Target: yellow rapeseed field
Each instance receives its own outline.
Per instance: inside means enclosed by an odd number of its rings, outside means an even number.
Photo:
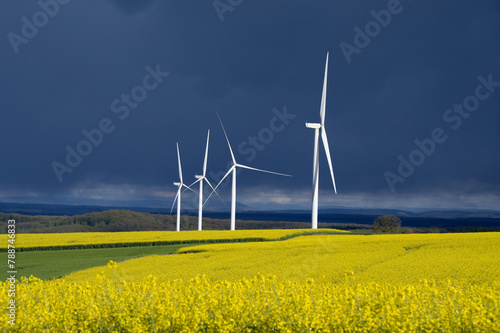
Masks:
[[[116,244],[158,242],[176,242],[203,241],[239,240],[252,239],[264,239],[271,240],[296,234],[321,232],[325,231],[314,231],[310,229],[281,229],[277,230],[237,230],[229,233],[223,230],[205,231],[184,231],[180,232],[170,231],[151,231],[129,232],[100,232],[78,233],[33,234],[26,234],[20,233],[16,235],[16,248],[22,248],[53,247],[98,245],[107,244]],[[4,234],[0,236],[0,243],[3,248],[7,247],[7,240],[8,235]],[[328,232],[345,233],[347,231],[329,229]]]
[[[461,282],[492,282],[500,278],[500,233],[468,233],[466,234],[406,234],[384,235],[329,235],[303,236],[279,242],[237,243],[213,244],[181,248],[178,255],[155,255],[119,263],[114,273],[121,279],[132,281],[139,281],[150,275],[157,277],[159,281],[178,279],[188,280],[203,273],[209,281],[227,280],[234,281],[244,278],[251,278],[259,273],[265,275],[275,275],[280,279],[301,282],[311,277],[317,281],[342,281],[346,271],[354,272],[353,280],[360,282],[417,282],[423,278],[436,280],[451,279]],[[68,281],[87,281],[103,271],[106,277],[115,277],[110,272],[97,267],[70,274],[64,278]]]
[[[352,332],[500,332],[500,286],[498,282],[488,285],[457,285],[447,282],[436,283],[425,281],[407,285],[394,285],[371,283],[318,283],[311,279],[298,283],[260,276],[233,282],[223,281],[209,282],[201,276],[184,282],[180,280],[161,282],[150,276],[138,283],[105,278],[98,274],[93,281],[70,283],[60,280],[45,282],[33,278],[19,284],[18,313],[16,326],[10,328],[11,332]],[[6,316],[2,316],[2,328],[9,328]],[[7,290],[4,283],[2,293],[2,301]]]
[[[16,305],[17,311],[16,326],[9,326],[7,315],[0,322],[4,331],[21,332],[335,332],[500,332],[500,233],[476,233],[471,234],[353,235],[325,235],[305,236],[277,242],[204,245],[181,249],[177,255],[155,256],[121,262],[73,273],[61,279],[44,282],[35,278],[24,279],[17,284]],[[9,282],[1,284],[0,306],[6,309]]]

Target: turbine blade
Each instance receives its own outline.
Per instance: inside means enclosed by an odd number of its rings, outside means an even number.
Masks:
[[[225,202],[223,200],[216,191],[212,185],[206,177],[202,179],[204,179],[205,180],[212,190],[218,197],[225,206]]]
[[[327,53],[325,69],[324,80],[322,95],[320,113],[321,121],[321,125],[324,125],[325,120],[326,104],[326,100],[327,82],[328,62],[329,53]]]
[[[193,192],[194,193],[198,193],[196,191],[192,189],[188,186],[182,183],[181,186],[182,187],[184,187],[189,190]]]
[[[283,176],[292,177],[291,175],[279,173],[255,168],[243,165],[238,164],[235,166],[251,170],[263,172],[273,174],[279,175]]]
[[[206,174],[207,162],[208,155],[209,141],[210,130],[208,130],[207,138],[206,149],[204,162],[203,169],[203,176],[204,178]]]
[[[178,143],[176,144],[177,146],[178,164],[179,172],[179,178],[181,183],[183,183],[182,172],[180,156],[179,147]]]
[[[192,187],[194,185],[198,182],[202,180],[202,178],[200,178],[198,179],[188,186],[188,187]]]
[[[190,190],[194,192],[194,193],[198,193],[190,187],[194,186],[193,185],[200,181],[200,179],[197,179],[197,180],[188,186],[184,184],[181,185],[186,188],[181,192],[183,193],[187,190],[189,189]]]
[[[323,145],[325,149],[326,155],[328,162],[331,175],[335,193],[337,194],[336,186],[335,181],[330,152],[327,136],[325,128],[324,127],[321,129],[322,135],[322,137]]]
[[[203,205],[207,204],[206,203],[212,195],[220,185],[225,179],[233,170],[236,166],[234,164],[228,171],[225,175],[217,185],[209,196],[208,196]]]
[[[173,205],[172,205],[170,213],[172,213],[174,207],[177,199],[180,194],[181,186],[179,186],[177,193],[174,199]]]
[[[218,113],[216,112],[218,118],[224,133],[231,155],[233,163],[234,164],[236,164],[236,162],[231,146],[227,135],[223,125],[220,117]]]

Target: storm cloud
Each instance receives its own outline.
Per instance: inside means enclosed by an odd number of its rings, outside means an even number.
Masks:
[[[339,195],[334,195],[323,151],[320,157],[321,206],[440,207],[499,208],[500,190],[500,86],[500,4],[496,0],[423,2],[403,0],[367,1],[308,2],[224,1],[222,10],[210,1],[185,2],[133,1],[86,2],[45,0],[36,3],[8,2],[0,4],[0,30],[5,37],[0,48],[0,123],[3,159],[0,168],[0,201],[85,203],[91,200],[171,203],[178,175],[175,144],[179,142],[184,175],[188,182],[201,171],[207,130],[211,129],[208,173],[214,182],[224,174],[231,156],[215,113],[219,111],[238,161],[254,167],[292,174],[292,179],[244,171],[238,177],[238,199],[257,208],[308,207],[311,195],[313,132],[303,124],[318,121],[326,53],[330,52],[326,122]],[[230,185],[221,189],[222,196],[229,197]],[[284,110],[292,117],[274,120]]]

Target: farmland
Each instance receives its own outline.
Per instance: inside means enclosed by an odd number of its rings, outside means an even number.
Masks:
[[[140,281],[150,275],[161,281],[178,279],[189,280],[202,273],[210,281],[250,279],[259,274],[266,275],[274,275],[281,279],[303,282],[310,278],[316,281],[343,281],[345,272],[353,272],[352,281],[365,283],[374,281],[395,284],[406,282],[415,283],[423,279],[440,281],[450,279],[457,282],[479,283],[492,282],[500,277],[500,233],[473,233],[469,234],[352,235],[322,235],[307,237],[299,237],[280,242],[272,242],[212,244],[181,248],[176,256],[151,256],[119,263],[114,271],[104,269],[104,276],[110,278],[117,276],[128,281]],[[76,282],[88,280],[102,272],[104,267],[97,267],[87,270],[76,272],[65,277],[67,281]]]
[[[325,233],[345,233],[345,231],[330,229],[331,230],[313,231],[310,229],[297,229],[291,230],[284,229],[280,230],[239,230],[228,233],[225,231],[185,231],[181,233],[168,231],[124,232],[101,232],[79,233],[45,234],[19,234],[16,239],[16,245],[19,250],[46,250],[69,249],[98,248],[164,245],[180,244],[201,243],[238,242],[276,240],[291,237],[302,234]],[[3,245],[3,249],[6,249],[8,234],[0,235],[0,240]]]
[[[16,268],[17,272],[17,277],[28,277],[32,275],[44,280],[62,277],[72,272],[97,266],[106,265],[110,260],[117,261],[123,261],[155,254],[165,255],[174,253],[184,245],[176,244],[178,245],[149,246],[118,248],[73,249],[67,250],[57,250],[35,251],[18,252],[16,255],[16,262],[19,263]],[[4,271],[2,277],[4,281],[9,275]]]
[[[393,332],[397,331],[416,332],[500,332],[500,233],[453,234],[363,235],[346,234],[304,236],[261,242],[203,244],[179,248],[176,255],[153,255],[78,271],[58,279],[45,281],[32,277],[18,282],[18,321],[14,331],[40,331],[44,328],[54,332],[78,331],[187,332],[333,332],[340,331]],[[5,306],[8,284],[2,283],[1,306]],[[9,324],[4,320],[1,324],[5,329]]]
[[[305,230],[266,230],[238,231],[231,233],[221,231],[187,232],[182,233],[163,231],[100,233],[35,234],[20,234],[16,237],[18,277],[34,275],[39,278],[48,279],[62,276],[75,271],[106,264],[109,260],[122,261],[153,254],[164,255],[173,253],[182,247],[205,243],[270,241],[284,239],[301,235],[319,233],[307,229]],[[320,231],[320,233],[346,233],[343,231],[329,229]],[[7,235],[0,235],[3,244],[7,244]]]

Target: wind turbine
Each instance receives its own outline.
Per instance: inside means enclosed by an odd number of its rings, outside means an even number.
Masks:
[[[223,125],[219,115],[217,114],[218,118],[224,133],[231,155],[232,159],[232,166],[221,180],[214,190],[215,191],[228,175],[232,172],[232,188],[231,211],[231,230],[235,230],[235,224],[236,202],[236,177],[237,173],[236,168],[242,168],[262,172],[284,176],[291,177],[290,175],[269,171],[255,168],[243,165],[236,162],[229,140]],[[213,191],[207,199],[213,194]]]
[[[321,131],[322,140],[330,170],[332,180],[335,193],[337,193],[334,176],[330,153],[326,131],[324,123],[325,122],[326,100],[327,78],[329,53],[327,53],[325,69],[324,80],[321,103],[320,112],[321,123],[305,123],[306,127],[309,128],[315,129],[314,146],[313,178],[313,186],[312,209],[312,229],[317,229],[318,220],[318,200],[319,178],[319,135]]]
[[[183,181],[181,163],[178,143],[176,143],[177,147],[179,175],[180,182],[174,182],[174,185],[178,186],[178,190],[172,206],[171,211],[172,213],[176,200],[177,202],[177,218],[176,231],[180,231],[180,220],[181,200],[181,196],[182,188],[184,187],[194,192],[191,188],[183,183]]]
[[[219,195],[206,177],[206,173],[208,153],[209,142],[210,130],[208,130],[206,147],[205,156],[203,167],[203,174],[201,175],[195,175],[196,181],[189,186],[190,187],[199,182],[200,189],[199,192],[199,196],[198,219],[198,230],[201,231],[202,229],[202,208],[204,204],[203,201],[203,186],[204,180],[209,185],[213,192],[215,192],[219,199],[223,202]]]

